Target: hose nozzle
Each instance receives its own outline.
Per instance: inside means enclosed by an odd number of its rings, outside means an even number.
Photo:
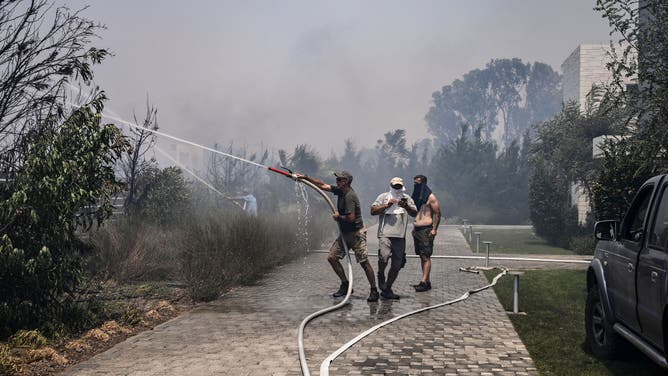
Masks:
[[[295,173],[293,173],[290,169],[283,167],[278,168],[274,167],[268,167],[269,170],[273,172],[277,173],[292,179],[296,181],[298,179]]]

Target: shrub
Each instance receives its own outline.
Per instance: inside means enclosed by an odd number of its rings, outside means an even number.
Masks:
[[[577,254],[584,255],[593,255],[595,250],[596,242],[593,236],[577,236],[570,239],[570,243],[569,248]]]
[[[178,256],[180,252],[178,241],[181,231],[170,226],[160,226],[140,221],[123,218],[105,226],[91,234],[90,241],[93,246],[93,252],[89,258],[88,267],[93,276],[103,279],[113,279],[119,282],[135,281],[160,280],[175,278],[179,272]]]
[[[32,349],[36,349],[44,347],[47,345],[47,339],[37,330],[20,330],[9,338],[9,345],[13,347],[19,347]]]
[[[251,283],[273,267],[293,259],[304,250],[296,246],[297,242],[295,222],[284,218],[259,218],[247,216],[237,216],[235,217],[208,217],[192,221],[185,231],[183,239],[182,269],[184,278],[188,284],[192,299],[205,301],[217,298],[226,286],[241,283]]]
[[[9,346],[4,344],[0,344],[0,375],[13,375],[18,374],[21,370],[19,365],[21,360],[12,355]]]

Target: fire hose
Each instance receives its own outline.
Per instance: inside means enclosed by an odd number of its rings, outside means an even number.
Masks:
[[[353,288],[353,278],[351,257],[347,245],[339,227],[339,236],[348,260],[348,278],[349,282],[347,292],[343,300],[337,304],[323,309],[313,313],[308,316],[301,322],[298,333],[298,349],[302,374],[306,376],[311,376],[306,359],[303,340],[304,330],[306,326],[311,320],[324,314],[338,309],[346,305],[350,298]],[[287,169],[281,169],[273,167],[268,167],[269,170],[292,179],[308,186],[316,191],[323,197],[333,213],[337,211],[336,208],[328,196],[319,188],[311,182],[299,178],[291,171]]]

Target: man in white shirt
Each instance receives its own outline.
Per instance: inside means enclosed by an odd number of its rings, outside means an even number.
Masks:
[[[397,299],[401,298],[392,291],[392,286],[397,277],[400,270],[406,264],[405,247],[406,243],[405,239],[409,215],[413,217],[418,213],[412,198],[405,191],[403,179],[399,177],[393,177],[390,182],[390,190],[379,195],[371,206],[371,215],[379,215],[378,232],[379,244],[378,267],[378,284],[381,291],[381,297],[388,299]],[[391,265],[386,280],[385,270],[391,258]]]

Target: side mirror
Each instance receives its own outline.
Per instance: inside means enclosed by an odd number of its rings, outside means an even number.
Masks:
[[[616,240],[618,231],[619,223],[614,220],[607,220],[603,221],[595,222],[594,229],[594,235],[596,240]]]

